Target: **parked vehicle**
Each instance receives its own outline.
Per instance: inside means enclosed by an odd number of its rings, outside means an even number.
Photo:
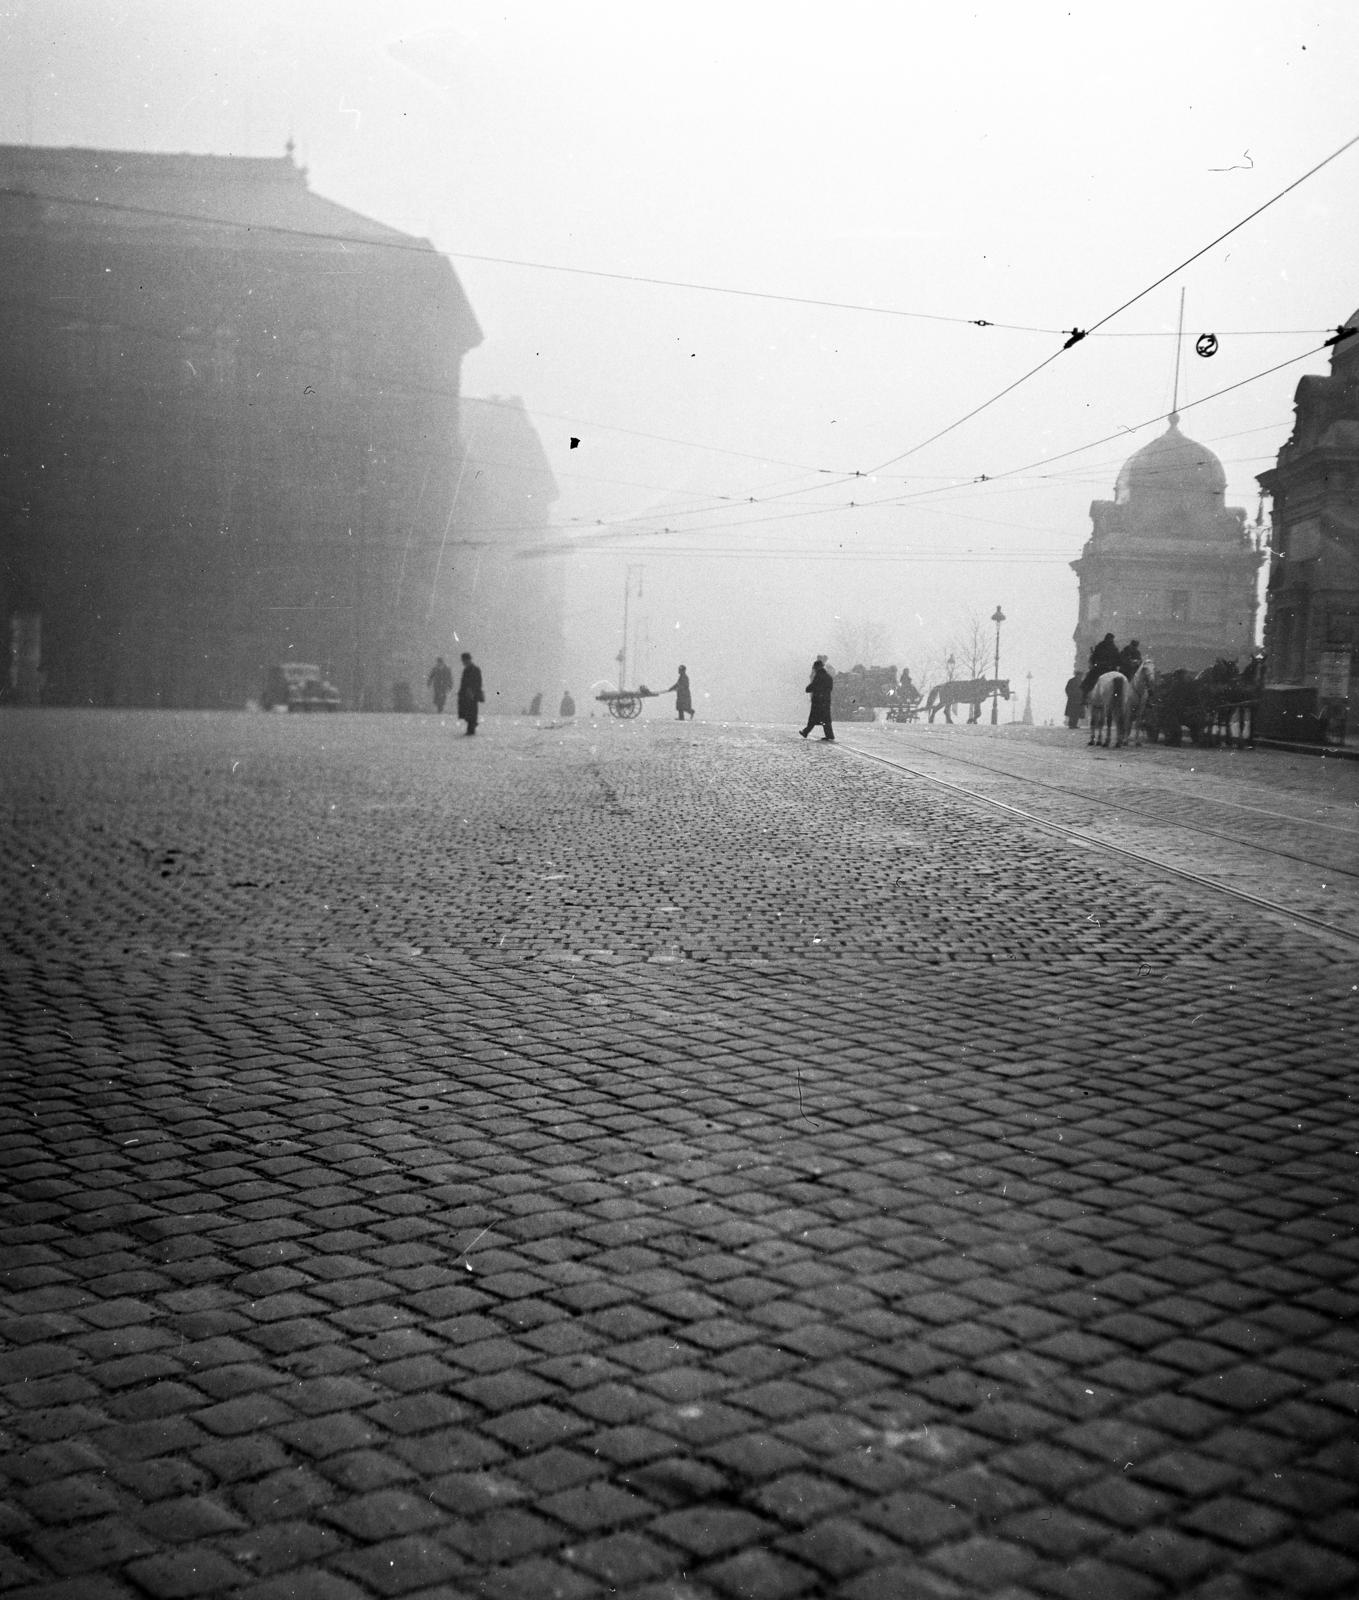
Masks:
[[[295,712],[337,711],[341,705],[341,697],[338,690],[324,678],[319,665],[293,662],[286,662],[269,667],[261,703],[266,710],[283,710]]]

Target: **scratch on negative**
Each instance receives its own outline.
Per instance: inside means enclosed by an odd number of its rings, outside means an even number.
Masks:
[[[490,1231],[492,1224],[487,1224],[474,1238],[465,1248],[460,1254],[465,1257],[470,1255],[472,1249],[486,1233]]]

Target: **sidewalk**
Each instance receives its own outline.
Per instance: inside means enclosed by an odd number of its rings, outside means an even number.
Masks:
[[[7,1061],[0,1469],[7,1479],[0,1589],[34,1600],[146,1597],[732,1600],[1340,1596],[1359,1586],[1355,1235],[1358,1117],[1350,1091],[1353,960],[1306,936],[1013,824],[788,732],[649,722],[547,730],[492,717],[472,741],[434,718],[19,714],[4,716],[0,1049]]]

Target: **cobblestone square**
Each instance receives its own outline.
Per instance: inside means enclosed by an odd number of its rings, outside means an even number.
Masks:
[[[1277,865],[1280,904],[1325,909],[1336,938],[1043,830],[855,754],[927,748],[871,728],[819,750],[787,729],[491,719],[468,741],[451,718],[7,711],[1,720],[4,1101],[0,1307],[0,1590],[31,1600],[234,1595],[249,1600],[372,1600],[372,1596],[778,1600],[799,1596],[1257,1600],[1358,1591],[1359,1117],[1353,1094],[1358,765],[1158,750],[1107,758],[1036,738],[1014,783],[1103,782],[1100,825],[1132,837],[1115,808],[1154,777],[1185,815],[1254,808],[1260,837],[1287,838],[1287,808],[1331,820],[1334,871]],[[1202,844],[1225,875],[1249,873],[1244,844]]]

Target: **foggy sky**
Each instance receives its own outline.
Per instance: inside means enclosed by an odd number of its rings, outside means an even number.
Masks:
[[[915,450],[1060,347],[1064,330],[1098,322],[1359,133],[1352,88],[1359,10],[1345,3],[984,4],[961,8],[889,5],[451,3],[447,0],[34,0],[0,5],[0,141],[277,156],[291,136],[316,193],[431,240],[451,256],[487,337],[463,368],[464,393],[523,395],[561,487],[556,522],[607,547],[573,556],[570,625],[576,688],[614,673],[626,565],[641,565],[650,682],[665,683],[684,659],[701,705],[734,712],[738,679],[791,681],[789,718],[806,709],[797,674],[844,629],[876,628],[921,682],[966,619],[1003,605],[1002,674],[1033,681],[1036,719],[1059,716],[1076,617],[1074,559],[1089,533],[1088,502],[1109,497],[1122,460],[1161,431],[1170,408],[1180,287],[1188,302],[1179,391],[1183,430],[1223,458],[1230,504],[1256,511],[1255,479],[1287,437],[1297,379],[1328,366],[1320,353],[1204,405],[1192,402],[1311,350],[1359,305],[1358,146],[970,422]],[[1126,429],[1122,439],[997,483],[978,482]],[[1221,340],[1211,361],[1194,356],[1192,337],[1210,330]],[[656,279],[748,291],[720,294],[619,278]]]

